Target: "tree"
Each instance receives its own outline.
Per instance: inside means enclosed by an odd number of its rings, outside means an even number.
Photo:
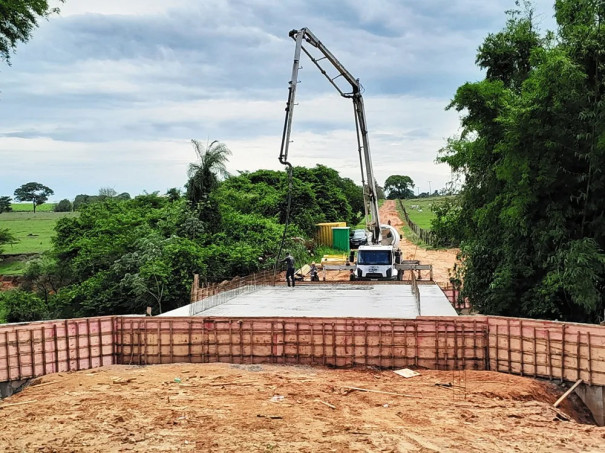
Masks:
[[[31,201],[33,205],[34,214],[37,206],[46,202],[49,196],[54,194],[53,190],[46,186],[36,182],[31,182],[23,185],[15,190],[14,194],[16,201]]]
[[[16,238],[12,235],[8,229],[6,229],[0,228],[0,253],[4,252],[3,251],[2,245],[5,244],[12,243],[16,242]]]
[[[64,199],[57,203],[54,207],[54,212],[71,212],[72,210],[72,204],[69,199]]]
[[[51,15],[59,12],[58,8],[50,7],[48,0],[12,0],[0,2],[0,57],[10,65],[10,54],[15,51],[18,42],[27,42],[31,37],[33,29],[37,27],[39,18],[47,18]]]
[[[459,87],[449,107],[463,113],[461,136],[450,139],[439,157],[465,178],[458,205],[437,213],[442,230],[461,241],[462,257],[463,294],[481,313],[578,321],[598,321],[605,305],[605,202],[602,196],[605,175],[601,170],[605,165],[605,72],[603,66],[605,51],[605,4],[596,1],[559,0],[554,4],[559,33],[541,38],[534,26],[531,6],[525,3],[526,11],[510,11],[504,30],[487,37],[477,56],[477,62],[485,71],[486,79]]]
[[[78,211],[81,210],[81,207],[87,204],[96,202],[100,200],[99,196],[92,195],[80,194],[75,197],[75,198],[72,206],[74,211]]]
[[[99,189],[98,194],[99,198],[103,199],[106,198],[113,198],[117,196],[118,195],[117,193],[113,188],[109,187],[103,187]]]
[[[176,201],[180,199],[181,197],[181,191],[174,187],[167,190],[166,195],[170,201]]]
[[[9,212],[12,210],[11,205],[11,198],[7,196],[3,196],[1,197],[0,198],[0,213],[5,212]]]
[[[195,151],[199,159],[197,163],[190,164],[188,174],[189,180],[186,185],[186,195],[189,201],[194,205],[207,200],[210,194],[219,184],[219,177],[227,177],[226,164],[228,160],[228,156],[232,154],[225,144],[215,140],[205,147],[198,140],[191,139]]]
[[[384,191],[387,192],[387,199],[395,199],[412,198],[414,195],[412,188],[415,186],[413,180],[409,176],[403,175],[391,175],[386,179],[384,186]]]
[[[130,194],[128,192],[124,192],[115,196],[116,199],[119,200],[130,200],[131,198]]]

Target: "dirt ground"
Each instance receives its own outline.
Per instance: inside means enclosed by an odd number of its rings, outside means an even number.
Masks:
[[[434,281],[439,282],[448,282],[450,277],[450,272],[457,261],[456,257],[460,249],[426,250],[416,245],[404,236],[402,228],[405,222],[399,215],[397,209],[395,200],[386,200],[380,209],[381,223],[385,224],[390,220],[392,226],[395,226],[402,236],[400,246],[405,260],[419,260],[421,264],[433,264]]]
[[[406,452],[471,451],[598,452],[605,444],[605,428],[581,423],[587,416],[568,400],[556,411],[551,405],[564,390],[551,383],[492,372],[460,372],[419,370],[422,375],[407,379],[387,370],[334,370],[299,366],[204,364],[175,364],[143,367],[113,366],[91,370],[45,376],[40,385],[32,386],[0,403],[0,450],[10,452],[184,451],[323,452]],[[393,393],[373,393],[355,390],[350,387]]]

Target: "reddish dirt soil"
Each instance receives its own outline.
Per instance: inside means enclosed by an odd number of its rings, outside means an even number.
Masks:
[[[91,370],[45,376],[42,382],[0,402],[0,450],[10,452],[184,451],[323,452],[377,451],[404,452],[477,451],[598,452],[605,444],[605,428],[579,423],[586,417],[567,399],[558,411],[551,406],[564,390],[551,383],[492,372],[461,372],[420,370],[421,376],[405,379],[388,370],[334,370],[299,366],[204,364],[175,364],[144,367],[112,366]],[[401,395],[363,392],[349,387],[396,393]]]
[[[392,226],[396,227],[402,237],[400,244],[400,248],[403,253],[404,259],[409,260],[419,260],[421,264],[433,264],[433,280],[439,283],[449,282],[450,273],[454,266],[458,261],[456,257],[460,250],[458,249],[426,250],[412,243],[409,239],[405,237],[402,229],[406,222],[401,219],[398,213],[395,200],[386,200],[380,209],[381,223],[386,223],[390,220]]]

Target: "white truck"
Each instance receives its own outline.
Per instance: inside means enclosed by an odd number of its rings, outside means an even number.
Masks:
[[[353,101],[359,158],[360,162],[366,224],[369,235],[368,245],[360,246],[357,253],[356,278],[361,279],[394,279],[398,277],[396,266],[399,261],[399,235],[395,228],[390,225],[381,225],[380,222],[376,183],[373,171],[362,92],[363,88],[361,84],[334,56],[317,38],[308,28],[290,31],[289,35],[296,43],[293,66],[286,109],[286,114],[279,158],[280,163],[291,168],[288,158],[291,130],[300,63],[301,51],[304,52],[342,96]],[[332,77],[321,65],[322,60],[327,60],[335,71]],[[341,88],[338,83],[341,78],[347,81],[351,90]],[[314,57],[313,52],[319,52],[319,57]]]

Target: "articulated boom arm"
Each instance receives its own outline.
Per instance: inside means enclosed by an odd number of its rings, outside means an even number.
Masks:
[[[381,240],[380,224],[375,180],[373,171],[362,92],[363,88],[360,83],[315,36],[310,30],[303,28],[299,30],[292,30],[289,35],[296,41],[294,60],[286,109],[286,115],[279,159],[282,164],[292,167],[288,160],[288,153],[298,77],[300,66],[301,49],[308,56],[321,72],[343,97],[352,99],[354,108],[358,147],[364,196],[366,220],[369,213],[370,219],[367,226],[373,232],[372,237],[373,243],[380,244]],[[319,63],[326,59],[337,72],[336,77],[331,77]],[[351,92],[346,92],[334,81],[341,77],[351,85]],[[323,55],[316,59],[306,47],[305,43],[315,48]]]

